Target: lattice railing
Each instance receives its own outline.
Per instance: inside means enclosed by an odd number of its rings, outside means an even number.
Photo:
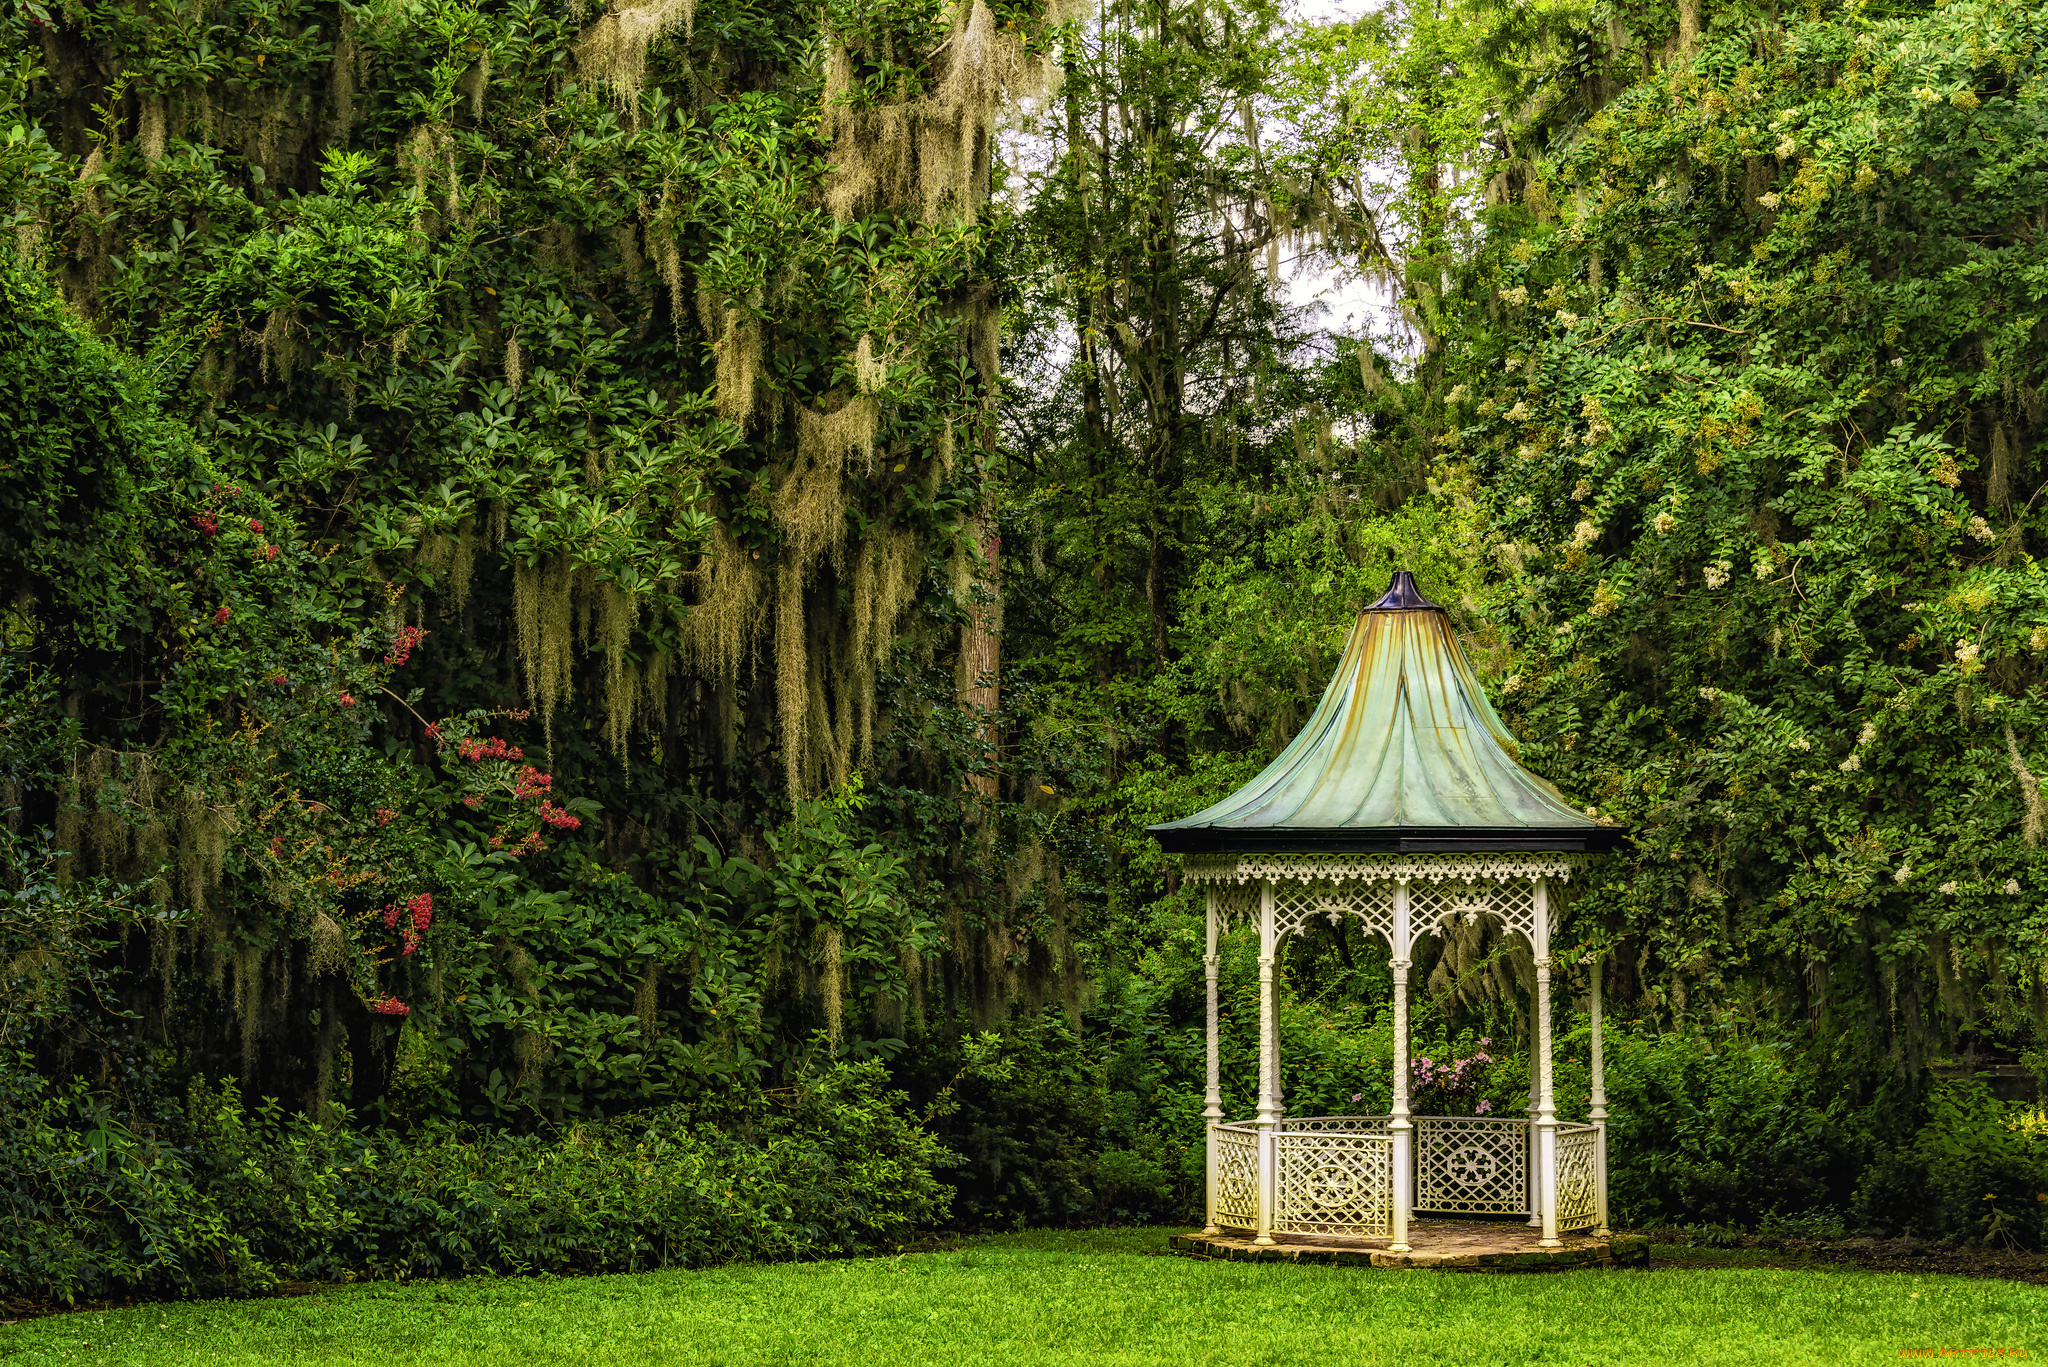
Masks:
[[[1301,1117],[1287,1116],[1282,1126],[1285,1132],[1349,1134],[1383,1138],[1387,1136],[1389,1115],[1358,1117]]]
[[[1237,1128],[1220,1124],[1216,1129],[1215,1218],[1218,1225],[1249,1230],[1256,1228],[1258,1200],[1257,1135],[1251,1127]]]
[[[1386,1238],[1391,1230],[1391,1143],[1384,1137],[1327,1131],[1283,1132],[1277,1135],[1278,1199],[1272,1229],[1277,1234],[1331,1234]]]
[[[1597,1129],[1593,1126],[1561,1126],[1557,1133],[1557,1225],[1562,1231],[1596,1224],[1598,1217]]]
[[[1527,1121],[1515,1118],[1465,1117],[1421,1117],[1416,1120],[1416,1210],[1444,1214],[1528,1214],[1529,1208],[1527,1170]]]

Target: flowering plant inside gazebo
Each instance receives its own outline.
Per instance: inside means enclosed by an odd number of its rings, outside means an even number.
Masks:
[[[1186,878],[1206,888],[1207,1062],[1207,1234],[1243,1229],[1264,1245],[1283,1235],[1385,1239],[1391,1252],[1407,1252],[1414,1215],[1523,1216],[1540,1231],[1539,1247],[1558,1248],[1560,1230],[1606,1229],[1605,1126],[1597,962],[1591,963],[1591,1110],[1583,1125],[1559,1121],[1553,1093],[1551,940],[1592,862],[1622,836],[1572,807],[1551,784],[1520,767],[1515,740],[1489,702],[1438,605],[1400,570],[1385,595],[1360,615],[1334,678],[1305,728],[1271,765],[1237,792],[1194,816],[1149,828],[1164,850],[1181,855]],[[1382,1116],[1286,1116],[1279,1081],[1275,970],[1280,943],[1318,919],[1354,919],[1389,945],[1394,1043],[1391,1106]],[[1420,939],[1484,917],[1524,939],[1531,950],[1534,1048],[1525,1114],[1495,1115],[1473,1103],[1467,1114],[1416,1114],[1414,1098],[1448,1098],[1469,1088],[1476,1059],[1410,1061],[1408,988],[1413,949]],[[1218,941],[1233,925],[1255,926],[1259,937],[1259,1088],[1256,1118],[1227,1122],[1222,1111],[1218,1021]]]

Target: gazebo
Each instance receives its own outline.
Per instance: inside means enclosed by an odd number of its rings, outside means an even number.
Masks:
[[[1241,1230],[1267,1246],[1279,1236],[1382,1239],[1391,1254],[1409,1253],[1413,1216],[1526,1216],[1542,1249],[1562,1248],[1561,1232],[1586,1229],[1607,1236],[1605,1122],[1598,962],[1591,963],[1591,1123],[1560,1123],[1552,1088],[1552,934],[1590,862],[1610,850],[1623,834],[1573,808],[1553,785],[1519,766],[1515,743],[1466,660],[1441,606],[1424,598],[1405,569],[1358,619],[1334,677],[1305,728],[1263,772],[1230,797],[1192,816],[1148,829],[1164,850],[1182,855],[1186,878],[1206,885],[1207,1236]],[[1409,1111],[1408,988],[1412,949],[1420,937],[1484,916],[1526,938],[1534,958],[1535,1055],[1526,1116],[1414,1116]],[[1382,1116],[1290,1117],[1282,1108],[1274,986],[1281,940],[1322,916],[1334,924],[1348,915],[1387,941],[1390,953],[1394,1038],[1391,1112]],[[1229,1123],[1222,1112],[1218,1036],[1218,939],[1233,923],[1255,923],[1259,936],[1259,1087],[1256,1119]]]

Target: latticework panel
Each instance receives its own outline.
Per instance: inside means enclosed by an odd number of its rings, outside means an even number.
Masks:
[[[1505,928],[1532,938],[1534,926],[1534,889],[1530,881],[1448,880],[1433,884],[1410,884],[1411,924],[1417,934],[1439,932],[1458,917],[1470,921],[1484,914],[1498,920]]]
[[[1333,925],[1346,915],[1358,918],[1372,931],[1390,940],[1393,925],[1391,885],[1383,882],[1334,882],[1325,880],[1306,884],[1290,882],[1277,883],[1274,890],[1276,932],[1281,935],[1298,933],[1320,917]]]
[[[1374,1116],[1287,1117],[1284,1122],[1285,1130],[1290,1133],[1330,1133],[1385,1138],[1388,1133],[1389,1115]]]
[[[1277,1134],[1278,1200],[1272,1227],[1275,1233],[1352,1235],[1366,1237],[1387,1237],[1391,1228],[1391,1142],[1385,1138],[1327,1132]]]
[[[1598,1218],[1597,1130],[1591,1126],[1560,1126],[1557,1135],[1557,1221],[1559,1229],[1572,1229],[1593,1225]]]
[[[1416,1209],[1448,1214],[1528,1214],[1526,1121],[1517,1119],[1419,1117],[1416,1121]]]
[[[1256,924],[1260,907],[1261,889],[1258,883],[1245,884],[1223,883],[1211,888],[1219,920],[1219,930],[1227,930],[1234,924]]]
[[[1258,1181],[1256,1133],[1250,1130],[1220,1126],[1216,1128],[1215,1217],[1217,1225],[1243,1229],[1256,1229]]]

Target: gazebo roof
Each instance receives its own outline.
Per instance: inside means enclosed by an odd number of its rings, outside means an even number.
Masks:
[[[1600,826],[1570,804],[1554,785],[1522,768],[1514,757],[1515,740],[1492,706],[1452,632],[1443,609],[1420,594],[1409,571],[1401,570],[1383,596],[1359,615],[1338,668],[1307,726],[1265,770],[1233,795],[1191,817],[1147,828],[1168,852],[1475,852],[1502,851],[1606,852],[1622,838],[1620,829]]]

